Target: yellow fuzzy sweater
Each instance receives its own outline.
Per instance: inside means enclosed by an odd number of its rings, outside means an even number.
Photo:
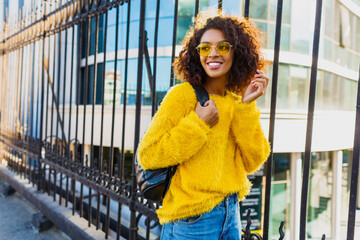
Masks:
[[[239,193],[239,199],[243,199],[249,192],[251,185],[246,175],[254,172],[262,165],[267,158],[270,151],[269,145],[261,128],[259,119],[260,113],[254,102],[248,104],[242,103],[241,97],[228,91],[225,96],[210,95],[210,99],[214,100],[219,111],[219,122],[211,128],[195,114],[195,107],[198,101],[194,90],[189,83],[183,83],[173,87],[169,90],[151,123],[139,146],[139,163],[145,169],[155,169],[179,165],[164,199],[162,207],[157,212],[161,225],[174,220],[198,215],[209,211],[222,201],[227,194]]]

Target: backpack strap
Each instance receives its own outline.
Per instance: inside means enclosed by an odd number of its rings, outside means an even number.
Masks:
[[[200,86],[198,85],[191,84],[195,91],[197,97],[201,105],[201,106],[205,106],[204,105],[209,99],[209,95],[206,89],[201,85]]]

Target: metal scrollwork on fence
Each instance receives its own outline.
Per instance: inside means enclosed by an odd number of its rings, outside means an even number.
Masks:
[[[251,213],[251,209],[248,209],[247,212],[246,218],[247,224],[245,228],[246,229],[242,229],[243,234],[242,236],[242,240],[263,240],[262,236],[260,234],[256,233],[251,233],[250,229],[251,225],[251,216],[250,218]],[[283,240],[285,235],[283,231],[284,223],[284,221],[282,221],[279,227],[279,232],[280,236],[279,240]]]

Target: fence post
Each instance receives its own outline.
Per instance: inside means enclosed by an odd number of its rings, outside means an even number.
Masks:
[[[135,163],[135,153],[136,153],[139,141],[140,129],[141,100],[142,94],[142,82],[143,62],[144,46],[145,40],[144,42],[145,30],[145,14],[146,0],[141,0],[140,15],[139,39],[138,54],[138,63],[137,84],[136,105],[135,126],[134,147],[134,151],[132,165],[132,171],[131,178],[132,176],[131,193],[131,200],[129,205],[131,213],[130,226],[130,240],[137,240],[137,231],[138,227],[137,226],[135,206],[136,196],[136,186]]]
[[[355,219],[356,215],[356,204],[358,185],[359,167],[360,133],[360,66],[359,69],[359,73],[357,103],[356,108],[355,133],[354,142],[353,155],[353,159],[351,179],[351,183],[349,203],[348,221],[347,236],[347,240],[353,240],[354,238]]]
[[[308,109],[308,115],[306,136],[305,155],[303,171],[303,179],[302,188],[301,203],[300,226],[300,239],[306,239],[306,223],[308,192],[309,176],[311,157],[311,144],[312,140],[313,120],[313,116],[315,103],[316,85],[316,80],[318,60],[319,46],[320,30],[321,20],[322,0],[317,0],[316,8],[316,12],[314,32],[313,45],[312,62],[310,84],[309,102]]]

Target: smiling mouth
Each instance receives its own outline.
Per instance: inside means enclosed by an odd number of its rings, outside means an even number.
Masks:
[[[219,62],[211,62],[207,63],[208,68],[212,70],[215,70],[220,68],[223,63]]]
[[[207,64],[210,66],[219,66],[223,63],[217,62],[211,62]]]

